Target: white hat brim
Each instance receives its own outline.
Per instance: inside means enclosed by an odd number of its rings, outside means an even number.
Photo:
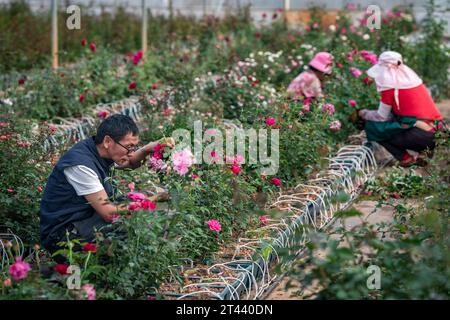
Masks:
[[[377,64],[373,66],[367,70],[367,73],[370,77],[375,79],[380,73],[381,69],[379,65]]]

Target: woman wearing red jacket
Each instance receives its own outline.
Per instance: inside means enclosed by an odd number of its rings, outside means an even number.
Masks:
[[[403,167],[415,163],[416,159],[408,153],[407,149],[419,152],[435,148],[434,133],[443,126],[442,117],[427,89],[417,74],[403,63],[402,57],[398,52],[388,51],[381,54],[376,65],[368,70],[367,74],[375,80],[378,90],[381,94],[381,99],[378,110],[370,110],[364,109],[359,111],[359,116],[366,121],[366,132],[369,140],[376,141],[382,145],[398,160]]]

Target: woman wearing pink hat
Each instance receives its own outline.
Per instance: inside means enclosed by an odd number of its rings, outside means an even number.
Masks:
[[[435,148],[434,133],[443,126],[441,113],[437,108],[422,81],[416,73],[403,63],[402,57],[398,52],[388,51],[381,54],[376,65],[368,70],[367,74],[375,80],[378,90],[381,94],[381,99],[378,110],[372,111],[365,109],[359,111],[359,116],[366,120],[365,129],[369,141],[376,141],[382,145],[398,160],[402,166],[408,166],[415,163],[416,159],[408,153],[407,149],[419,152]]]
[[[309,68],[305,71],[299,74],[290,84],[287,90],[288,94],[295,99],[305,98],[309,99],[323,97],[321,81],[324,81],[324,75],[329,75],[332,71],[333,56],[327,52],[318,52],[309,63]]]

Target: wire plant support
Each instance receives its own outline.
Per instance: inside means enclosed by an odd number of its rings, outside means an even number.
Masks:
[[[268,205],[266,209],[274,209],[287,213],[282,219],[270,219],[267,224],[257,229],[246,232],[248,237],[239,239],[233,258],[244,248],[253,252],[238,260],[233,259],[229,262],[214,265],[209,270],[219,266],[239,272],[237,277],[219,277],[212,281],[189,284],[190,288],[195,287],[200,290],[180,295],[177,299],[192,298],[201,298],[207,295],[213,298],[222,300],[253,299],[261,299],[266,291],[278,277],[270,275],[270,269],[272,265],[283,262],[278,252],[287,249],[291,254],[300,255],[304,250],[305,245],[308,241],[308,230],[320,230],[325,228],[333,222],[335,213],[349,207],[361,190],[365,182],[375,174],[378,168],[371,145],[347,145],[338,150],[337,155],[329,159],[328,168],[319,173],[317,177],[304,184],[299,184],[294,188],[279,195],[273,203]],[[339,202],[335,199],[343,193],[349,196],[343,201]],[[211,286],[223,287],[223,291],[218,293],[211,290]],[[253,233],[256,236],[270,232],[258,238],[252,238]],[[296,251],[292,248],[301,248]]]

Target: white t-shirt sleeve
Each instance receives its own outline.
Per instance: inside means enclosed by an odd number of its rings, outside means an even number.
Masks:
[[[90,194],[95,193],[104,189],[101,183],[97,174],[91,169],[82,165],[78,165],[65,168],[64,173],[68,182],[73,186],[78,196],[82,196]]]

